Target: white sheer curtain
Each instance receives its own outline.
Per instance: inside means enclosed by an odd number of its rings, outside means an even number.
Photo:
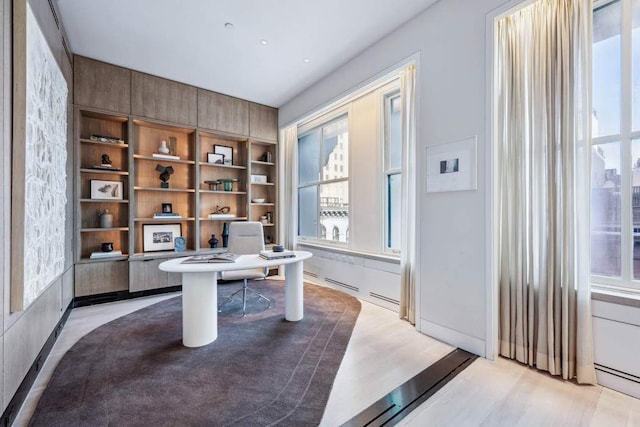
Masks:
[[[500,220],[500,354],[565,378],[576,378],[581,383],[595,383],[589,287],[590,269],[589,205],[590,201],[590,100],[589,95],[592,3],[588,0],[541,0],[497,22],[497,45],[498,129]]]
[[[415,306],[416,302],[415,293],[416,281],[415,277],[416,249],[416,189],[417,185],[416,174],[416,137],[415,114],[415,65],[410,65],[402,70],[400,75],[402,108],[402,135],[403,141],[402,164],[401,193],[402,200],[401,251],[401,290],[399,316],[415,325]]]
[[[287,128],[283,131],[284,165],[284,176],[282,189],[284,193],[284,203],[281,204],[282,208],[280,218],[287,220],[281,221],[284,227],[284,243],[287,248],[294,249],[296,244],[297,230],[297,181],[297,126],[292,126]]]

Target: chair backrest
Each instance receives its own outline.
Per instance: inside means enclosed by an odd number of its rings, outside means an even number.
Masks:
[[[235,254],[256,254],[265,249],[264,242],[264,237],[262,223],[258,222],[231,222],[229,229],[228,251]]]

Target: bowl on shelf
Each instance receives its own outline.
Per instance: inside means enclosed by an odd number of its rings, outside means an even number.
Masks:
[[[251,203],[264,203],[265,201],[265,199],[263,198],[254,198],[250,200],[253,202]]]

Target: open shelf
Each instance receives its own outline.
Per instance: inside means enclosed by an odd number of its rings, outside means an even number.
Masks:
[[[96,233],[101,232],[120,231],[129,231],[129,227],[121,227],[103,228],[99,228],[96,227],[92,228],[81,228],[80,231],[82,233]]]
[[[182,164],[191,164],[191,165],[195,164],[195,161],[191,160],[175,159],[159,158],[151,156],[144,155],[134,154],[133,158],[136,159],[149,161],[162,162],[166,162]]]
[[[247,168],[246,166],[234,165],[229,165],[217,164],[205,162],[200,162],[200,166],[212,167],[217,168],[226,168],[231,169],[246,170]]]
[[[105,169],[80,168],[80,172],[82,173],[93,174],[104,174],[113,175],[128,176],[129,172],[125,171],[121,171]]]

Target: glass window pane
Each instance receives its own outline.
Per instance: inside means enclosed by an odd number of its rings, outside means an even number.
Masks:
[[[301,186],[307,183],[316,182],[319,180],[319,156],[320,150],[319,131],[316,130],[298,139],[298,181]]]
[[[602,136],[620,133],[620,93],[621,75],[620,71],[621,65],[621,24],[620,1],[608,4],[595,10],[593,16],[593,103],[592,136]]]
[[[633,239],[633,280],[640,280],[640,140],[633,140],[632,145],[632,203],[631,201],[632,211]]]
[[[632,5],[632,126],[634,131],[640,130],[640,0],[633,0]]]
[[[298,236],[315,238],[317,237],[318,227],[317,215],[318,211],[317,206],[317,186],[313,186],[309,187],[301,188],[298,191]]]
[[[320,222],[322,227],[326,230],[332,230],[327,234],[325,238],[346,243],[348,242],[349,210],[349,197],[348,181],[342,181],[333,183],[320,185]]]
[[[389,114],[388,121],[389,125],[388,132],[389,132],[388,139],[388,162],[387,169],[393,170],[397,170],[401,168],[402,148],[401,107],[401,99],[400,94],[389,99],[388,110],[389,108]]]
[[[395,250],[400,250],[401,216],[401,175],[399,174],[388,175],[388,179],[387,222],[387,248]]]
[[[606,276],[621,277],[621,236],[620,187],[621,183],[620,176],[620,142],[601,144],[593,147],[592,158],[591,241],[591,270],[593,274]]]
[[[348,178],[348,118],[344,117],[327,125],[322,128],[323,138],[322,145],[323,159],[322,180]]]

